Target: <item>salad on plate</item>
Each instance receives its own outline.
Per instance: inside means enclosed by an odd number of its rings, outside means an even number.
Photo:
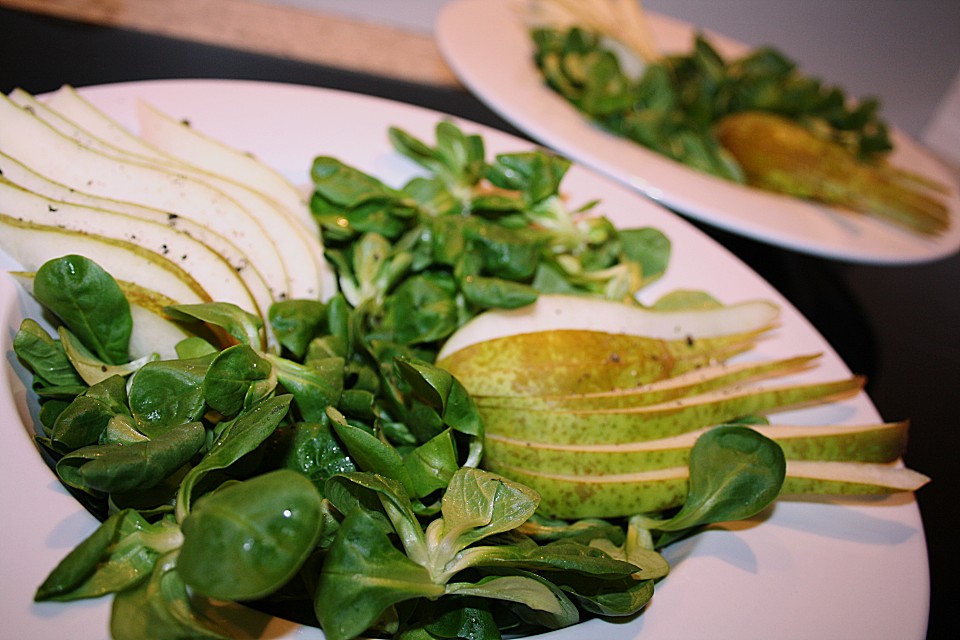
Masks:
[[[528,635],[596,619],[636,618],[672,570],[662,551],[717,524],[752,518],[786,496],[859,496],[911,492],[929,480],[898,462],[906,446],[907,422],[789,425],[767,417],[858,397],[864,381],[855,375],[798,381],[818,366],[820,352],[765,358],[757,350],[781,320],[780,305],[760,298],[724,303],[706,291],[683,288],[640,300],[665,274],[673,256],[672,240],[656,227],[621,228],[599,213],[598,201],[571,202],[563,187],[570,161],[539,149],[487,154],[484,137],[440,118],[429,141],[395,125],[384,132],[394,151],[421,170],[396,186],[331,155],[314,155],[306,197],[256,157],[235,150],[147,104],[139,105],[140,132],[133,133],[68,86],[42,100],[18,91],[0,101],[0,167],[3,171],[0,249],[20,266],[8,273],[45,311],[19,323],[11,351],[27,372],[37,418],[35,441],[57,478],[101,523],[35,585],[37,602],[112,598],[110,633],[115,638],[235,636],[257,632],[238,627],[231,604],[319,627],[330,640],[375,635],[404,639]]]

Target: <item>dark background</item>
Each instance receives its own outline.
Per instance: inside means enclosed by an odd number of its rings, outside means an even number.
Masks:
[[[917,496],[924,520],[930,559],[932,595],[928,639],[946,638],[954,621],[953,580],[957,574],[954,490],[958,488],[956,456],[960,446],[960,339],[960,255],[924,265],[887,267],[851,264],[801,255],[698,225],[755,269],[793,303],[831,343],[854,372],[868,375],[867,391],[885,420],[912,419],[908,465],[934,478]],[[291,61],[109,28],[83,25],[0,8],[0,91],[6,93],[18,86],[34,94],[55,90],[64,83],[79,86],[122,81],[167,78],[227,78],[286,82],[347,90],[413,103],[490,125],[517,135],[522,135],[464,91],[422,86]],[[898,589],[898,576],[890,575],[890,589]]]

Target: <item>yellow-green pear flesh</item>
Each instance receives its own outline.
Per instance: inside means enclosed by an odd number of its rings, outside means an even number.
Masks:
[[[660,512],[681,506],[686,499],[688,488],[688,468],[684,466],[616,475],[577,476],[542,473],[491,464],[486,469],[530,487],[541,495],[540,512],[547,516],[565,519],[598,518],[611,518]],[[924,475],[898,465],[854,462],[788,461],[782,496],[826,495],[849,496],[882,495],[917,490],[930,480]]]
[[[752,361],[733,364],[723,363],[704,366],[672,377],[633,387],[622,387],[609,391],[582,393],[531,395],[486,395],[472,394],[479,407],[511,407],[519,409],[570,409],[574,410],[626,408],[651,405],[751,381],[756,381],[774,376],[796,373],[808,368],[820,354],[767,361]]]
[[[165,360],[177,358],[176,344],[186,338],[196,335],[196,331],[169,317],[164,311],[166,307],[178,304],[179,302],[157,292],[130,282],[118,280],[117,283],[129,303],[133,323],[129,348],[130,357],[135,360],[154,354]],[[32,296],[35,272],[10,272],[11,276]]]
[[[558,444],[620,444],[664,438],[735,420],[744,416],[758,415],[838,400],[854,395],[862,389],[864,381],[860,376],[814,383],[727,389],[709,392],[658,404],[633,408],[593,410],[534,410],[479,406],[486,433],[528,442]]]
[[[0,212],[0,248],[20,264],[24,271],[36,271],[44,262],[70,254],[82,255],[96,262],[116,279],[139,283],[183,304],[211,302],[211,297],[190,274],[169,259],[130,242],[81,232],[64,230],[58,227],[25,222]]]
[[[251,313],[265,317],[268,308],[261,308],[234,268],[216,252],[190,235],[160,223],[140,219],[109,210],[59,202],[31,192],[0,179],[0,198],[5,213],[16,212],[17,217],[24,222],[59,228],[66,232],[83,233],[104,238],[125,241],[166,258],[191,275],[203,290],[214,300],[232,303]]]
[[[225,236],[213,228],[199,224],[192,220],[160,210],[124,201],[106,198],[69,188],[31,170],[7,155],[0,151],[0,168],[3,178],[25,189],[54,201],[112,211],[155,224],[164,225],[197,240],[221,256],[243,282],[260,309],[268,309],[273,301],[271,291],[259,270],[238,247]]]
[[[501,309],[485,311],[461,326],[446,342],[436,358],[440,363],[458,351],[471,345],[521,333],[563,330],[586,330],[606,333],[635,335],[662,340],[695,340],[762,331],[772,327],[779,315],[779,308],[769,301],[750,301],[718,308],[680,311],[672,310],[655,310],[635,305],[583,296],[556,294],[543,294],[532,304],[516,309]]]
[[[579,444],[557,445],[516,440],[488,433],[485,440],[484,464],[530,470],[548,474],[581,475],[624,474],[687,465],[691,447],[707,428],[673,437],[615,445],[599,445]],[[778,443],[787,459],[806,460],[885,463],[897,461],[906,449],[908,422],[880,423],[882,424],[808,426],[786,425],[750,425],[754,430]]]
[[[0,150],[32,170],[66,186],[104,197],[128,201],[167,211],[219,230],[245,252],[251,262],[257,264],[269,284],[274,300],[290,297],[290,286],[285,259],[290,253],[275,242],[275,229],[282,229],[285,225],[264,223],[225,193],[199,180],[152,165],[98,152],[77,144],[4,96],[0,96]]]

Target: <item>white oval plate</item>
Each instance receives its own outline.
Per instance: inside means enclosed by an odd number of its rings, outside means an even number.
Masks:
[[[911,494],[861,503],[835,501],[781,502],[761,517],[710,531],[667,549],[675,570],[660,584],[649,608],[637,618],[620,624],[595,621],[542,636],[557,640],[573,640],[584,637],[681,639],[700,638],[815,638],[885,637],[920,640],[925,633],[929,596],[926,547],[918,509]],[[440,113],[398,103],[335,91],[287,85],[229,81],[154,81],[87,88],[82,93],[114,117],[135,129],[134,102],[141,99],[238,148],[252,152],[306,189],[314,155],[333,155],[398,187],[418,170],[412,162],[392,151],[385,132],[393,124],[431,142]],[[0,368],[0,411],[4,458],[0,468],[0,501],[5,525],[0,529],[0,620],[22,640],[58,637],[93,640],[108,636],[109,601],[32,604],[32,594],[55,564],[97,524],[62,488],[33,445],[29,379],[11,352],[11,340],[22,316],[36,316],[38,310],[5,273],[0,275],[0,346],[7,362]],[[667,274],[642,294],[648,302],[675,288],[704,288],[726,304],[757,297],[772,300],[782,306],[782,326],[756,348],[757,356],[768,357],[823,352],[821,365],[796,379],[830,379],[847,375],[850,371],[813,327],[778,293],[740,261],[687,222],[635,193],[586,169],[574,165],[563,184],[573,204],[601,198],[600,211],[620,225],[653,225],[666,233],[675,247]],[[781,414],[781,421],[810,424],[865,423],[880,419],[865,393],[830,406]],[[466,130],[483,134],[489,153],[526,150],[529,143],[479,125],[458,121]],[[258,637],[321,638],[321,632],[274,620]],[[0,268],[16,268],[0,254]]]
[[[533,61],[533,46],[517,7],[523,0],[456,0],[444,6],[437,19],[435,34],[441,53],[464,85],[489,107],[526,134],[566,156],[598,170],[682,214],[736,234],[811,255],[859,263],[906,264],[930,261],[948,256],[960,249],[960,192],[951,172],[902,132],[892,130],[896,150],[891,162],[951,187],[948,202],[953,224],[946,234],[932,239],[908,232],[873,218],[733,183],[696,171],[640,145],[595,127],[571,105],[545,85]],[[649,12],[651,28],[662,52],[689,51],[695,29],[692,25]],[[745,46],[708,31],[708,37],[725,56],[745,52]]]

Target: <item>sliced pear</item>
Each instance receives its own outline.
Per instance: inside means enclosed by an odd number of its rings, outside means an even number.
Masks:
[[[115,149],[121,149],[145,159],[157,161],[169,161],[168,157],[161,151],[107,115],[83,97],[71,86],[65,85],[56,91],[48,95],[42,103],[44,108],[68,121],[91,136]],[[28,105],[34,106],[41,101],[23,90],[14,90],[10,95],[10,99],[23,106]]]
[[[0,98],[0,149],[26,166],[66,186],[106,197],[124,200],[164,210],[218,230],[243,250],[250,260],[257,264],[270,286],[274,299],[282,299],[289,296],[289,283],[280,247],[274,243],[264,224],[226,194],[200,181],[148,165],[99,153],[79,145],[4,97]]]
[[[675,361],[693,353],[707,353],[730,342],[754,342],[762,332],[739,332],[697,339],[665,339],[633,334],[611,333],[597,330],[569,329],[553,329],[542,331],[518,333],[473,344],[437,361],[447,368],[453,368],[464,362],[478,368],[503,368],[537,366],[551,366],[555,364],[581,364],[585,366],[603,366],[610,363],[640,362],[652,359]]]
[[[635,387],[723,361],[753,347],[760,332],[741,333],[693,340],[682,339],[668,340],[631,335],[575,330],[553,330],[502,337],[470,345],[438,361],[438,365],[448,370],[473,394],[479,396],[493,395],[512,396],[588,393]]]
[[[688,468],[684,466],[635,473],[619,476],[582,476],[545,474],[486,462],[483,468],[532,488],[541,496],[538,512],[548,517],[567,519],[600,518],[616,518],[639,514],[654,513],[680,506],[686,499],[688,487]]]
[[[787,475],[781,492],[783,496],[824,495],[880,495],[899,492],[916,491],[931,480],[926,475],[904,467],[897,463],[881,464],[832,461],[794,460],[787,462]]]
[[[179,302],[157,292],[127,281],[117,280],[118,285],[129,303],[133,324],[129,348],[131,358],[135,360],[156,354],[162,359],[177,359],[176,347],[177,342],[197,334],[192,328],[171,318],[164,311],[165,307],[177,304]],[[10,272],[10,275],[32,296],[35,272]]]
[[[113,147],[157,161],[184,163],[212,173],[222,175],[242,184],[256,185],[256,189],[284,206],[316,231],[316,224],[309,212],[305,196],[296,187],[277,172],[251,155],[235,149],[194,129],[186,123],[170,116],[142,101],[136,102],[137,115],[140,126],[139,135],[133,133],[98,108],[69,85],[65,85],[45,98],[44,105]],[[18,94],[23,93],[15,90],[10,97],[18,102],[28,102]]]
[[[165,257],[191,275],[207,294],[214,300],[231,303],[262,317],[268,312],[266,308],[261,309],[238,274],[222,257],[207,246],[187,234],[164,225],[107,210],[59,202],[46,198],[0,179],[0,200],[5,213],[15,212],[21,221],[59,228],[68,232],[82,233],[129,242],[149,251]]]
[[[647,406],[701,393],[740,383],[799,372],[807,368],[820,354],[766,361],[749,361],[732,364],[724,362],[701,367],[661,380],[632,387],[620,387],[610,390],[585,393],[530,395],[490,395],[472,394],[479,407],[510,407],[519,409],[550,410],[569,409],[573,410],[606,409]]]
[[[125,146],[113,143],[104,138],[102,134],[112,135],[112,131],[103,126],[102,131],[91,130],[79,124],[69,116],[50,107],[48,103],[42,101],[22,89],[16,88],[7,96],[11,101],[45,122],[53,128],[76,141],[80,145],[103,153],[116,154],[122,151],[143,161],[164,161],[164,155],[158,151],[150,149],[148,145],[137,146],[135,137],[130,136],[129,143],[126,138],[117,137],[118,142],[123,142]]]
[[[182,120],[178,120],[140,100],[137,104],[137,114],[142,138],[171,156],[191,163],[205,170],[224,174],[239,182],[256,185],[259,190],[299,216],[304,223],[317,234],[320,233],[315,220],[310,213],[306,197],[287,179],[251,154],[239,151],[199,131]]]
[[[3,177],[18,186],[54,201],[113,211],[154,224],[162,225],[193,238],[202,243],[221,256],[243,281],[259,308],[267,310],[273,301],[269,287],[258,269],[236,245],[223,235],[211,228],[174,214],[124,201],[101,197],[73,189],[52,181],[22,165],[0,151],[0,169]]]
[[[538,396],[589,394],[615,390],[624,391],[654,382],[664,380],[666,376],[676,376],[726,360],[751,349],[753,342],[736,342],[725,346],[725,350],[702,353],[694,353],[678,360],[655,358],[637,361],[613,362],[600,366],[590,366],[579,363],[557,363],[549,365],[508,368],[487,368],[466,366],[449,366],[449,360],[442,365],[460,381],[468,391],[481,399],[491,396],[510,398],[515,402],[489,403],[493,405],[522,407],[524,398]]]
[[[48,260],[70,254],[78,254],[95,261],[116,279],[137,282],[183,304],[199,303],[212,301],[209,295],[190,274],[167,258],[126,241],[63,229],[53,226],[24,222],[12,216],[0,213],[0,248],[18,262],[25,271],[35,271]]]
[[[688,467],[682,466],[617,475],[579,476],[541,473],[492,464],[487,469],[527,485],[541,495],[540,510],[546,515],[563,519],[604,518],[659,512],[680,506],[686,499],[688,484]],[[849,496],[880,495],[917,490],[930,480],[927,476],[895,464],[839,462],[787,461],[786,480],[780,495],[844,495]]]
[[[176,157],[133,135],[123,135],[124,128],[73,91],[60,89],[46,105],[23,91],[11,93],[11,99],[29,107],[32,112],[62,134],[91,149],[112,157],[120,157],[180,174],[186,174],[221,191],[241,205],[264,224],[276,245],[285,247],[283,255],[291,288],[290,297],[319,298],[332,275],[322,253],[318,227],[300,198],[293,210],[261,190],[262,183],[249,181],[263,176],[243,174],[237,176],[230,174],[231,164],[217,165],[218,156],[210,159],[206,145],[193,150],[197,155]],[[262,173],[270,178],[273,172],[265,169]],[[219,143],[210,142],[215,149]],[[82,120],[87,128],[76,120]]]
[[[487,433],[485,442],[484,462],[553,474],[580,475],[621,474],[686,465],[691,447],[707,428],[673,437],[615,445],[595,445],[583,444],[555,445],[517,440]],[[806,460],[885,463],[897,461],[906,449],[908,423],[904,422],[858,425],[798,426],[792,425],[755,425],[750,428],[779,443],[787,459]]]
[[[779,314],[779,308],[769,301],[750,301],[710,310],[665,311],[583,296],[552,294],[544,294],[533,304],[517,309],[487,311],[468,321],[449,338],[438,355],[437,360],[442,361],[458,351],[473,344],[520,333],[573,329],[636,335],[665,340],[695,340],[765,330],[774,324]]]
[[[531,410],[497,407],[480,407],[486,433],[534,443],[563,444],[621,444],[667,437],[734,420],[743,416],[757,415],[837,400],[854,395],[862,389],[864,380],[858,376],[834,381],[761,387],[723,389],[654,405],[604,410]]]

